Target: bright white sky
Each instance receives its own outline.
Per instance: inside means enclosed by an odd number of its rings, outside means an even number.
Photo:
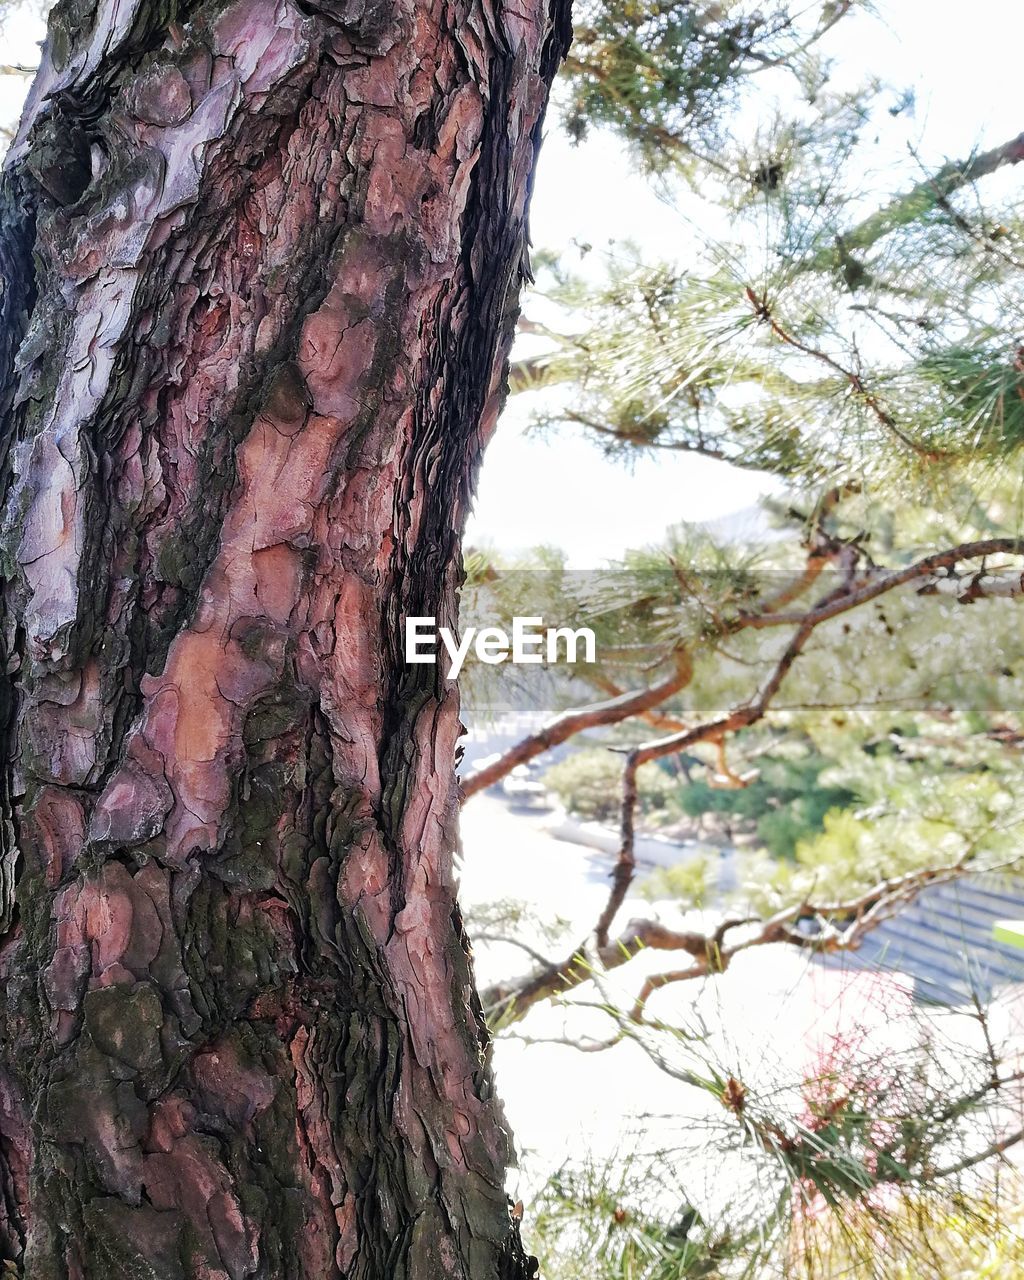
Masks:
[[[581,436],[563,432],[546,440],[526,431],[531,407],[523,396],[509,405],[484,465],[468,539],[510,551],[544,543],[563,547],[575,567],[591,567],[627,548],[657,540],[668,525],[683,520],[711,520],[751,505],[765,488],[765,481],[724,464],[671,452],[637,461],[630,471],[607,460]],[[978,0],[966,7],[961,0],[876,0],[885,21],[859,15],[840,22],[824,48],[851,70],[850,81],[858,81],[866,69],[894,85],[916,89],[915,143],[922,160],[933,165],[1002,142],[1024,129],[1020,65],[1024,39],[1024,6],[1013,0]],[[683,220],[632,173],[623,149],[608,136],[595,135],[577,149],[551,125],[542,155],[535,190],[532,225],[535,245],[571,254],[574,240],[600,247],[624,238],[640,243],[647,257],[683,258],[691,233]],[[0,63],[34,64],[43,25],[23,9],[7,20],[0,36]],[[0,75],[0,123],[15,119],[27,85],[23,76]]]

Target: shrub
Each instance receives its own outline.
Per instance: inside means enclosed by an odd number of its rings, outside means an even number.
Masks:
[[[544,778],[545,785],[557,795],[566,810],[583,819],[606,822],[618,820],[621,809],[622,756],[604,748],[588,748],[575,753],[549,769]],[[639,814],[643,817],[666,817],[675,810],[679,784],[656,764],[650,763],[641,767],[637,777]]]
[[[657,868],[637,885],[639,893],[649,901],[661,899],[677,899],[689,906],[699,909],[704,908],[715,889],[715,875],[711,859],[701,854],[667,868]]]

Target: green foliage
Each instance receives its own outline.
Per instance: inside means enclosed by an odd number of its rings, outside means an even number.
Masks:
[[[587,325],[583,334],[559,338],[543,366],[548,384],[573,383],[573,398],[540,412],[537,423],[550,429],[565,421],[583,427],[610,457],[657,449],[699,453],[804,483],[855,475],[889,492],[894,481],[935,485],[940,460],[949,476],[969,462],[1012,453],[1022,445],[1022,376],[1013,319],[1024,303],[1018,272],[996,280],[971,277],[977,256],[936,248],[924,279],[917,244],[908,245],[905,260],[887,240],[883,265],[890,279],[875,278],[870,293],[849,297],[854,259],[823,259],[823,270],[812,266],[821,248],[808,249],[802,233],[792,226],[784,234],[801,247],[791,267],[765,280],[757,255],[740,245],[710,251],[705,261],[684,268],[650,264],[627,246],[608,262],[606,281],[588,286],[561,275],[547,291]],[[880,274],[883,266],[868,255],[855,269]],[[1016,223],[1008,235],[1024,258],[1024,235]],[[870,367],[864,362],[864,349],[874,352]]]
[[[713,861],[707,854],[696,854],[687,860],[666,868],[658,867],[637,884],[639,894],[651,901],[666,899],[676,899],[690,908],[701,909],[708,905],[716,887]]]
[[[979,446],[987,443],[1000,449],[1012,450],[1024,443],[1024,365],[1020,354],[1004,349],[950,347],[923,354],[916,370],[924,400],[923,409],[929,401],[941,406],[941,414],[959,423],[967,439],[973,433]]]
[[[659,1024],[657,1033],[639,1031],[628,1014],[619,1015],[623,1032],[646,1050],[681,1086],[677,1113],[660,1117],[654,1141],[601,1164],[585,1161],[558,1168],[528,1210],[528,1239],[551,1279],[678,1280],[695,1275],[770,1280],[834,1280],[839,1275],[875,1280],[946,1280],[992,1276],[1008,1280],[1024,1255],[1021,1221],[1024,1187],[1013,1172],[994,1176],[989,1148],[991,1107],[1003,1100],[1013,1109],[1008,1047],[981,1008],[966,1026],[938,1021],[883,988],[877,994],[888,1015],[822,1035],[810,1065],[802,1068],[755,1053],[741,1070],[729,1037],[715,1037],[699,1019],[689,1028]],[[715,1169],[708,1184],[698,1170]]]
[[[743,788],[714,786],[705,778],[697,778],[681,792],[681,805],[686,814],[695,817],[711,814],[725,815],[741,829],[753,830],[766,849],[775,857],[792,858],[799,843],[821,831],[827,814],[834,809],[846,809],[856,801],[857,795],[847,787],[822,781],[821,776],[830,763],[823,756],[795,754],[761,757],[758,762],[759,776]]]
[[[579,277],[550,262],[541,277],[546,295],[564,308],[567,324],[546,328],[551,350],[534,362],[540,385],[573,383],[573,396],[544,408],[539,422],[581,424],[612,455],[648,448],[693,451],[811,484],[854,477],[883,489],[931,488],[967,464],[1015,454],[1022,444],[1022,376],[1017,319],[1024,305],[1024,224],[1014,198],[994,193],[991,175],[1020,158],[1015,141],[928,169],[914,157],[918,134],[912,93],[875,81],[868,65],[852,89],[832,86],[833,63],[817,54],[818,45],[839,19],[864,25],[863,6],[847,2],[808,7],[658,1],[586,4],[579,13],[576,43],[568,64],[570,131],[581,137],[589,126],[610,128],[624,136],[672,194],[681,182],[699,192],[704,204],[681,229],[679,261],[660,264],[633,246],[618,244],[605,256],[604,273]]]
[[[607,749],[586,748],[574,752],[565,760],[549,768],[544,776],[545,785],[557,795],[566,809],[582,819],[605,822],[617,820],[621,810],[622,757]],[[638,771],[637,782],[640,815],[646,818],[664,816],[671,808],[679,785],[669,773],[655,764],[647,764]]]
[[[808,52],[813,43],[853,5],[824,6],[817,21],[808,23],[806,11],[784,4],[765,7],[740,0],[583,0],[574,10],[575,40],[564,70],[569,92],[562,119],[571,136],[581,141],[592,127],[609,127],[626,139],[646,167],[657,172],[672,164],[686,164],[723,143],[725,121],[741,100],[743,82],[751,73],[777,65],[787,67],[807,88],[820,81],[821,69]]]
[[[670,1220],[658,1215],[653,1205],[653,1194],[670,1189],[676,1179],[670,1167],[659,1167],[625,1152],[604,1166],[586,1162],[578,1165],[567,1164],[552,1175],[529,1210],[526,1236],[528,1247],[540,1258],[541,1274],[555,1280],[694,1280],[722,1275],[720,1267],[739,1253],[743,1243],[726,1233],[720,1236],[705,1226],[696,1210],[684,1201]]]
[[[557,1170],[528,1209],[525,1236],[549,1280],[723,1280],[728,1276],[765,1280],[866,1280],[1016,1280],[1024,1266],[1024,1192],[1018,1175],[1008,1171],[999,1182],[983,1178],[968,1194],[954,1186],[941,1190],[903,1186],[880,1195],[876,1175],[855,1160],[855,1174],[835,1177],[834,1212],[817,1210],[806,1188],[774,1205],[769,1198],[731,1207],[731,1221],[710,1226],[683,1196],[675,1214],[661,1208],[679,1187],[679,1165],[668,1158],[645,1163],[629,1153],[601,1165],[586,1162]],[[820,1168],[834,1161],[833,1176],[847,1161],[826,1154],[827,1140],[820,1140]]]
[[[649,163],[659,162],[662,150],[672,139],[680,143],[713,129],[724,101],[735,96],[735,81],[750,46],[774,24],[755,12],[739,13],[740,5],[728,6],[736,16],[730,16],[722,5],[696,5],[675,0],[600,0],[579,6],[570,65],[571,97],[565,123],[571,135],[581,140],[591,125],[609,125],[625,134]]]
[[[940,756],[930,749],[917,761],[899,759],[888,752],[865,759],[845,773],[864,801],[858,809],[832,810],[824,815],[822,831],[798,842],[793,861],[768,863],[761,854],[747,859],[741,900],[767,911],[812,896],[821,902],[848,897],[885,879],[927,867],[946,868],[968,858],[981,867],[993,867],[1019,873],[1021,866],[1020,841],[1024,812],[1016,793],[1020,777],[1019,762],[988,743],[975,742],[981,760],[961,768],[939,767]]]

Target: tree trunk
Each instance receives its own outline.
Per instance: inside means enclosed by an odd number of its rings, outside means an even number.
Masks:
[[[460,536],[479,456],[498,414],[525,250],[525,206],[547,90],[568,39],[568,0],[61,0],[2,186],[0,392],[2,398],[4,754],[0,883],[0,1252],[29,1280],[512,1277],[532,1275],[503,1187],[508,1151],[453,883],[458,696],[432,665],[404,665],[400,624],[412,613],[455,625]]]

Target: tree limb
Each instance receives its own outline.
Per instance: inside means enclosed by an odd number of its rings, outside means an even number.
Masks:
[[[814,625],[858,607],[907,583],[952,569],[960,562],[995,555],[1024,555],[1024,538],[997,537],[965,543],[931,554],[898,569],[877,571],[869,580],[854,588],[838,591],[826,602],[807,612],[744,613],[737,616],[734,630],[757,629],[810,622]],[[971,580],[969,591],[958,597],[968,601],[990,596],[1019,595],[1019,590],[1009,591],[1006,578],[993,579],[991,589],[985,578],[974,575]],[[934,583],[927,593],[937,593],[943,588]]]
[[[642,689],[623,694],[601,702],[563,712],[546,723],[542,728],[522,739],[491,764],[469,776],[462,785],[464,799],[468,799],[507,775],[516,766],[540,755],[577,734],[591,728],[617,723],[655,707],[686,687],[692,677],[692,663],[687,650],[677,649],[673,655],[674,669],[666,679]]]
[[[778,943],[829,954],[856,950],[867,934],[909,902],[924,888],[956,880],[971,871],[969,857],[945,867],[915,870],[898,877],[885,879],[859,894],[829,902],[802,902],[783,909],[769,917],[727,917],[710,932],[674,930],[652,919],[633,919],[619,937],[593,949],[581,945],[563,961],[540,969],[514,982],[493,984],[480,994],[488,1017],[507,1023],[520,1020],[539,1001],[562,995],[589,980],[597,967],[604,971],[618,969],[644,950],[685,952],[694,962],[687,967],[648,976],[630,1014],[634,1021],[641,1021],[647,1000],[653,992],[669,984],[723,973],[736,955],[756,947]],[[759,926],[753,934],[735,943],[727,943],[728,935],[738,929]],[[815,923],[817,933],[803,932],[797,925],[805,920]]]
[[[950,162],[844,233],[840,244],[821,250],[801,266],[804,271],[824,271],[842,267],[850,251],[862,251],[868,249],[890,233],[917,220],[956,191],[1008,165],[1015,165],[1024,160],[1024,132],[1000,145],[962,161]]]

